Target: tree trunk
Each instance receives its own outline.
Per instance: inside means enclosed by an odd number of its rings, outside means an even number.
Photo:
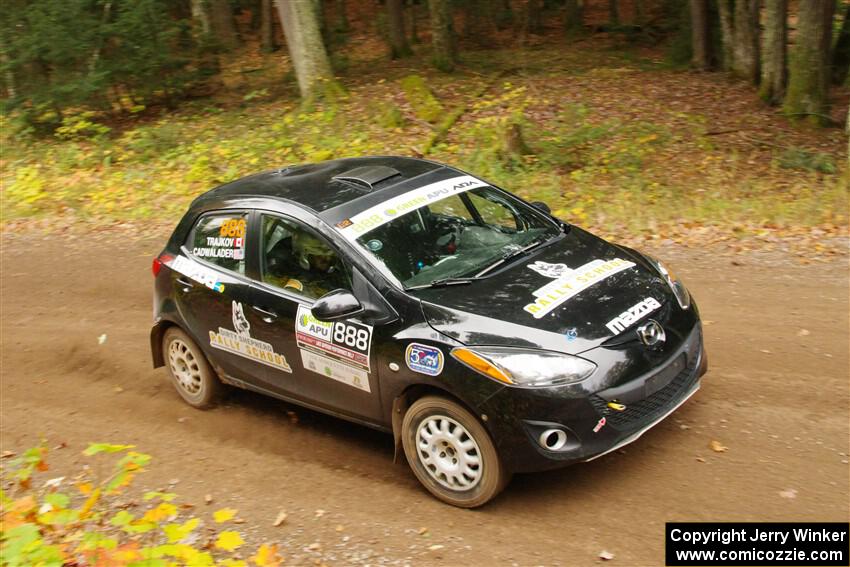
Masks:
[[[200,35],[208,35],[211,31],[211,27],[207,4],[206,0],[191,0],[191,11],[193,19],[197,22],[200,30]]]
[[[835,5],[834,0],[800,0],[796,42],[792,49],[788,88],[784,106],[784,113],[793,118],[806,117],[814,124],[823,125],[829,122],[828,116],[829,106],[828,99],[830,51],[832,36],[832,18]]]
[[[569,36],[571,36],[581,32],[583,28],[583,4],[578,0],[566,0],[565,8],[564,23],[565,32]]]
[[[497,28],[501,30],[509,28],[514,23],[514,15],[510,0],[494,0],[495,4],[494,8],[495,12],[495,23]]]
[[[528,0],[526,7],[525,20],[525,32],[533,34],[541,34],[543,31],[543,18],[544,0]]]
[[[339,94],[341,88],[333,77],[330,62],[321,36],[315,3],[311,1],[285,0],[276,0],[277,10],[283,27],[287,45],[298,83],[301,96],[306,102],[318,98],[332,98]]]
[[[845,10],[842,26],[834,49],[832,83],[840,86],[847,79],[850,68],[850,5]]]
[[[260,19],[260,27],[261,49],[266,52],[270,52],[275,49],[274,34],[273,17],[272,0],[261,0],[260,5],[261,16]]]
[[[762,58],[761,81],[759,96],[766,102],[772,105],[780,104],[784,96],[787,74],[786,68],[787,62],[786,48],[787,40],[787,0],[766,0],[764,35],[762,46]]]
[[[350,31],[350,23],[347,15],[346,0],[337,0],[336,2],[337,20],[336,31],[340,33],[345,33]]]
[[[395,59],[408,56],[412,53],[406,37],[404,22],[403,0],[386,0],[387,13],[388,19],[388,37],[390,46],[391,58]]]
[[[733,68],[734,73],[754,84],[758,83],[759,73],[759,39],[758,35],[759,15],[759,0],[736,0],[735,4],[733,28],[734,50]]]
[[[409,25],[408,27],[410,31],[410,43],[415,45],[420,43],[418,32],[418,6],[415,0],[406,0]]]
[[[454,33],[453,29],[451,0],[429,0],[430,17],[432,34],[433,56],[433,63],[437,69],[446,72],[453,72],[456,61],[456,51]]]
[[[708,0],[690,0],[691,23],[692,33],[692,65],[696,68],[705,71],[711,68],[710,34],[709,30],[708,7]]]
[[[496,18],[494,12],[496,6],[489,0],[467,0],[464,12],[464,24],[463,35],[467,38],[471,40],[479,46],[488,47],[493,45],[494,28],[496,23]]]
[[[608,0],[609,24],[613,27],[619,26],[620,22],[618,0]]]
[[[229,0],[209,0],[210,14],[210,19],[213,32],[220,45],[226,50],[231,50],[238,46],[239,41]]]
[[[722,56],[722,68],[727,71],[732,71],[734,63],[734,36],[733,13],[731,0],[718,0],[718,6],[721,30]]]

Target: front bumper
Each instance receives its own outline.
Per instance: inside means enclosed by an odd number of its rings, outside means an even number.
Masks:
[[[579,397],[559,397],[551,391],[507,388],[486,402],[481,409],[488,417],[488,425],[496,443],[504,465],[513,472],[530,472],[555,468],[600,457],[636,440],[687,401],[700,388],[700,378],[707,370],[707,360],[703,346],[701,326],[697,324],[675,352],[653,370],[622,385]],[[567,442],[556,451],[546,449],[540,442],[541,434],[550,429],[560,429],[567,433]]]

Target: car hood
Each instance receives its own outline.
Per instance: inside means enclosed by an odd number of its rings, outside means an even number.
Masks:
[[[567,234],[525,256],[512,261],[503,269],[469,284],[422,289],[415,292],[428,322],[435,330],[467,345],[499,345],[522,346],[578,354],[615,339],[622,331],[615,333],[607,324],[649,297],[661,305],[644,314],[639,320],[656,319],[663,325],[676,305],[676,300],[666,283],[643,257],[632,250],[611,244],[574,226]]]

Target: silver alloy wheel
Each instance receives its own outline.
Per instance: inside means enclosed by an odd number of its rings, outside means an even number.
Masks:
[[[179,339],[174,339],[169,344],[169,362],[171,370],[179,386],[190,396],[197,396],[201,390],[202,386],[202,379],[201,370],[197,360],[190,348],[186,343]]]
[[[481,479],[483,470],[480,450],[475,440],[462,425],[453,419],[442,415],[430,415],[420,423],[417,433],[417,452],[420,462],[432,478],[444,487],[456,491],[466,491],[474,488]]]

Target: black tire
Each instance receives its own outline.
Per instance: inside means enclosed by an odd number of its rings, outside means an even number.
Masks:
[[[484,505],[500,493],[510,479],[510,475],[502,465],[495,447],[487,431],[474,415],[457,403],[446,398],[435,396],[425,396],[412,404],[404,416],[402,427],[402,440],[407,460],[414,473],[423,486],[437,498],[449,504],[464,508],[474,508]],[[475,456],[478,464],[474,465]]]
[[[184,331],[176,327],[171,327],[164,333],[162,345],[164,361],[173,385],[185,402],[191,406],[200,409],[205,409],[211,407],[219,397],[224,388],[199,347]]]

